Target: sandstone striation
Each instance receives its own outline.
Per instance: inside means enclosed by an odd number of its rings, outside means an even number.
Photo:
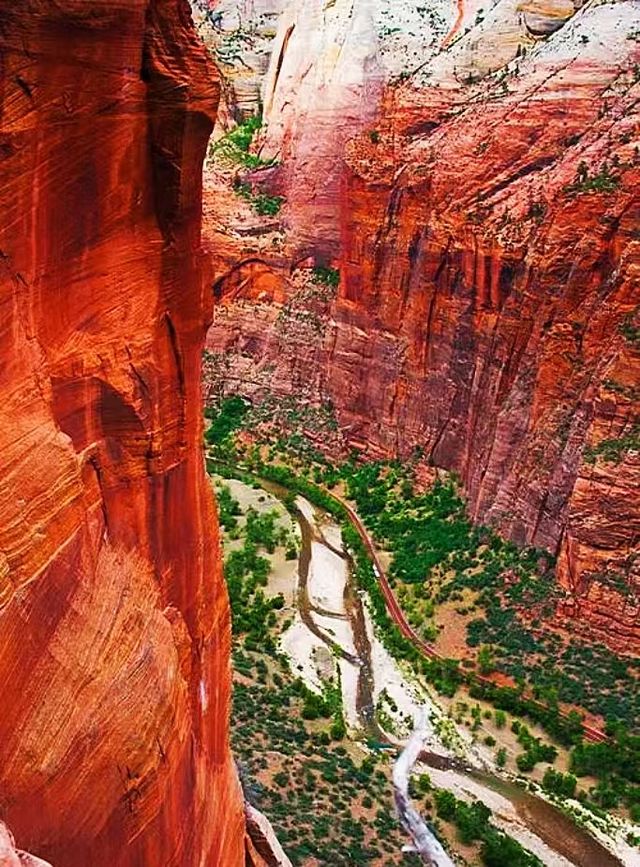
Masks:
[[[282,314],[295,306],[300,288],[277,257],[260,256],[261,267],[290,283],[285,305],[263,293],[256,311],[251,279],[232,294],[221,276],[218,293],[227,299],[207,340],[210,351],[223,350],[247,392],[267,370],[276,393],[291,394],[305,381],[310,402],[331,404],[350,443],[373,456],[406,455],[419,447],[433,464],[459,473],[475,520],[491,523],[512,539],[558,553],[558,577],[567,594],[558,614],[576,627],[622,651],[640,648],[638,552],[640,543],[638,404],[640,397],[639,115],[640,10],[636,2],[576,4],[502,0],[483,16],[469,3],[439,52],[385,92],[376,127],[348,140],[339,163],[340,183],[327,193],[341,229],[337,254],[343,276],[337,296],[318,313],[322,324],[310,339],[290,338]],[[316,184],[291,194],[297,202],[311,201],[328,191],[322,175]],[[314,126],[317,151],[323,147],[322,127]],[[323,235],[316,252],[320,262],[327,253]],[[295,207],[292,254],[296,249]]]
[[[5,5],[0,13],[2,215],[0,219],[0,325],[2,332],[0,459],[0,676],[3,698],[0,719],[0,812],[22,845],[61,867],[146,867],[244,864],[243,802],[227,742],[229,699],[229,612],[221,574],[214,507],[202,464],[199,371],[201,345],[210,315],[210,298],[200,274],[201,167],[218,100],[218,83],[194,37],[187,0],[62,0],[56,3],[27,0]]]
[[[336,203],[342,181],[341,158],[345,143],[352,135],[376,125],[386,82],[416,67],[434,52],[450,26],[453,10],[449,0],[438,0],[427,5],[399,0],[391,4],[383,0],[342,0],[332,3],[315,0],[290,0],[284,5],[263,90],[264,124],[263,155],[281,162],[281,182],[286,198],[286,218],[297,247],[303,251],[314,251],[328,257],[337,253],[339,236]]]

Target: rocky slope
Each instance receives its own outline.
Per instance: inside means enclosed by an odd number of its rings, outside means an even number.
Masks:
[[[248,116],[261,114],[263,82],[268,70],[277,31],[277,22],[286,0],[190,0],[198,33],[221,72],[224,85],[223,101],[219,115],[219,126],[227,128],[231,119],[239,120]]]
[[[187,0],[24,1],[5,5],[0,13],[2,210],[0,220],[0,320],[2,339],[0,454],[0,674],[3,696],[0,718],[0,812],[22,845],[61,867],[244,864],[244,807],[227,743],[229,696],[229,614],[220,568],[213,503],[203,469],[199,383],[200,351],[211,308],[199,269],[201,165],[219,99],[217,82],[194,38]]]
[[[638,232],[640,5],[632,0],[615,3],[516,2],[500,0],[483,11],[467,3],[431,58],[385,90],[379,115],[360,136],[350,136],[335,164],[340,183],[327,186],[323,174],[310,186],[293,188],[291,260],[313,219],[311,203],[327,194],[340,231],[336,259],[343,277],[335,300],[310,302],[315,320],[289,314],[309,302],[301,299],[299,273],[291,279],[282,256],[251,256],[243,238],[245,266],[218,280],[218,294],[227,297],[207,341],[211,351],[224,353],[228,370],[247,388],[267,379],[278,393],[296,393],[304,382],[310,401],[331,403],[350,442],[374,455],[406,454],[418,446],[437,465],[456,471],[463,481],[473,518],[494,524],[514,540],[558,552],[558,578],[568,593],[559,614],[576,627],[623,650],[640,648],[639,482],[640,308]],[[318,152],[326,145],[322,126],[308,129]],[[316,257],[327,256],[323,222]],[[308,215],[296,222],[298,204]]]

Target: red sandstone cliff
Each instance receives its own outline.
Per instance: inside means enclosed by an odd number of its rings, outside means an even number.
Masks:
[[[199,385],[200,349],[211,310],[199,271],[201,166],[218,99],[218,87],[193,36],[187,0],[58,0],[17,0],[0,10],[0,171],[0,323],[2,338],[0,453],[0,812],[22,845],[60,867],[192,867],[243,864],[243,806],[227,742],[229,695],[229,613],[220,570],[214,509],[203,469]]]
[[[640,465],[638,433],[640,390],[640,245],[638,72],[640,20],[636,3],[590,4],[562,26],[580,4],[548,4],[542,21],[540,3],[530,5],[537,17],[523,17],[512,3],[502,0],[485,21],[402,84],[390,88],[374,136],[367,132],[347,145],[342,166],[342,189],[334,205],[341,215],[341,285],[336,300],[318,312],[322,325],[302,333],[301,316],[289,327],[287,318],[301,296],[278,258],[264,256],[218,282],[219,295],[228,295],[207,341],[210,349],[229,353],[232,374],[249,384],[269,380],[277,392],[298,393],[305,383],[310,401],[331,401],[349,441],[374,455],[407,454],[418,445],[435,464],[460,473],[475,519],[493,523],[514,540],[559,552],[558,578],[568,593],[561,614],[574,616],[573,624],[623,650],[640,648]],[[288,306],[268,302],[282,293],[288,283]],[[542,41],[530,33],[535,23],[537,31],[554,34]],[[299,200],[314,198],[306,188]]]

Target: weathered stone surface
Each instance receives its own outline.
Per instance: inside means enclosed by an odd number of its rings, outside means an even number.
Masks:
[[[247,829],[247,867],[292,867],[291,861],[283,850],[276,836],[270,823],[266,817],[250,804],[246,802],[245,813]]]
[[[220,568],[215,515],[201,453],[200,351],[210,312],[209,292],[202,285],[199,264],[201,166],[218,99],[218,84],[193,36],[187,0],[62,0],[56,3],[24,0],[4,6],[0,13],[1,105],[0,327],[2,335],[0,454],[0,810],[22,846],[63,867],[241,865],[244,858],[243,804],[227,743],[229,698],[229,614]]]
[[[262,110],[262,87],[272,53],[272,44],[276,35],[279,17],[286,0],[190,0],[198,33],[207,47],[221,74],[225,84],[222,108],[218,118],[220,126],[225,128],[232,119],[238,120],[250,115],[260,114]]]
[[[13,837],[4,824],[0,822],[0,867],[52,867],[49,863],[28,853],[16,849]]]
[[[383,0],[341,0],[328,4],[322,0],[290,0],[284,4],[263,91],[265,129],[262,153],[281,162],[282,185],[286,198],[285,214],[295,246],[302,251],[321,251],[326,258],[337,253],[340,232],[336,204],[342,180],[342,155],[345,143],[352,135],[376,125],[385,84],[394,76],[402,75],[422,64],[438,47],[455,13],[450,0],[438,0],[427,5],[398,0],[391,4]]]

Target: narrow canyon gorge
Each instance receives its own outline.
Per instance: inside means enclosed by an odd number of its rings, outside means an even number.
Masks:
[[[102,0],[19,0],[0,9],[0,240],[2,352],[0,450],[0,867],[345,867],[457,863],[517,867],[636,867],[640,862],[639,690],[640,613],[640,0]],[[553,669],[552,653],[580,660],[565,680],[532,681],[537,668]],[[497,635],[512,631],[520,642],[511,667],[503,664]],[[509,615],[481,622],[481,601],[492,595]]]
[[[264,80],[264,124],[253,144],[265,165],[243,173],[250,183],[281,195],[284,236],[266,243],[262,236],[276,225],[238,226],[221,240],[217,221],[205,220],[205,235],[218,259],[216,293],[222,302],[207,344],[214,353],[222,350],[249,398],[265,387],[333,407],[348,445],[372,457],[406,456],[420,448],[432,464],[458,473],[474,520],[497,527],[507,538],[557,554],[557,578],[565,593],[557,617],[618,650],[640,649],[638,461],[639,342],[638,78],[640,11],[637,3],[501,2],[486,10],[467,2],[460,21],[452,3],[418,8],[409,3],[286,4],[273,45],[272,61]],[[313,320],[282,327],[289,309],[300,308],[298,275],[309,262],[338,268],[341,278],[334,298],[312,303]]]

